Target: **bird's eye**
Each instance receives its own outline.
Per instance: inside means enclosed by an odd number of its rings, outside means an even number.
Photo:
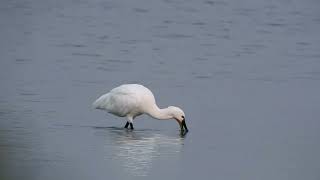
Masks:
[[[180,117],[183,119],[186,117],[182,116]]]

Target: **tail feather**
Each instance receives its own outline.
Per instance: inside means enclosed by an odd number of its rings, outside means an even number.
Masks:
[[[93,102],[92,106],[94,107],[92,108],[99,109],[105,109],[105,108],[107,104],[108,98],[108,94],[104,94],[106,95],[103,95],[97,99],[97,100]]]

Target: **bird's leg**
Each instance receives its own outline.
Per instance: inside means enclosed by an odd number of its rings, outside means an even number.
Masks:
[[[130,128],[133,129],[135,129],[133,127],[133,123],[128,123],[130,124]]]
[[[134,117],[130,115],[127,116],[128,120],[126,126],[127,129],[128,125],[130,125],[130,129],[134,129],[133,126],[133,121]]]
[[[128,128],[129,124],[128,120],[126,124],[124,127],[124,128]]]

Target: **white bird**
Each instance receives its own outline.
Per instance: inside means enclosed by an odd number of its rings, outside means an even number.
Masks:
[[[176,120],[180,126],[181,131],[189,132],[185,122],[185,115],[183,111],[179,108],[174,106],[170,106],[161,110],[157,105],[153,93],[147,88],[142,85],[136,84],[124,84],[113,89],[109,92],[105,94],[100,97],[93,103],[93,107],[97,109],[105,110],[110,113],[120,117],[127,117],[127,122],[124,128],[128,128],[129,124],[131,129],[133,129],[133,122],[134,118],[138,116],[143,114],[147,114],[152,117],[156,119],[163,120]]]

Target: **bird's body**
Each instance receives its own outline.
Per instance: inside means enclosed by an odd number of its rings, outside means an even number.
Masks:
[[[147,88],[142,85],[136,84],[124,84],[113,89],[109,92],[103,95],[96,100],[93,104],[94,108],[99,109],[105,110],[110,113],[122,117],[127,117],[128,121],[125,127],[128,127],[129,123],[133,130],[133,119],[138,116],[142,114],[147,114],[157,119],[173,119],[177,120],[181,127],[181,130],[184,126],[187,131],[184,119],[184,112],[180,108],[172,106],[162,109],[158,108],[153,93]]]
[[[128,116],[133,118],[143,113],[147,113],[149,107],[155,104],[155,98],[150,90],[141,85],[135,84],[127,84],[119,86],[113,89],[108,93],[103,95],[94,102],[94,107],[98,109],[106,110],[110,113],[121,117]]]

